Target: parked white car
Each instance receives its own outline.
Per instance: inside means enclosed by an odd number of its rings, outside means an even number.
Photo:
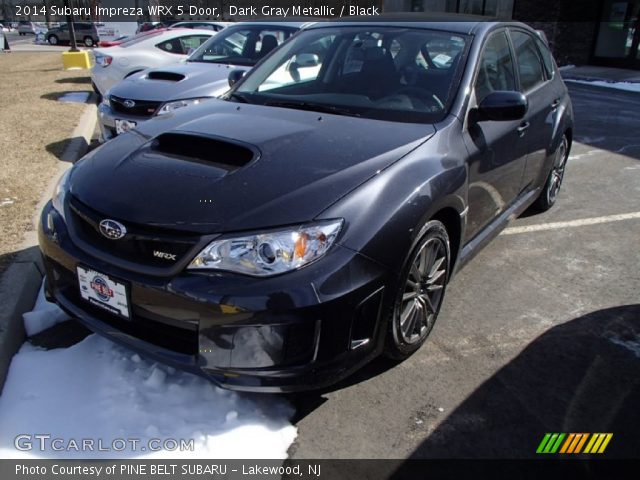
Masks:
[[[232,24],[232,22],[222,22],[200,21],[183,21],[170,25],[169,29],[181,28],[202,29],[206,29],[210,30],[219,31]]]
[[[148,68],[162,66],[175,63],[187,58],[187,55],[196,49],[217,32],[212,30],[192,29],[171,29],[139,35],[119,45],[112,47],[95,49],[93,52],[95,63],[91,71],[91,76],[94,90],[102,96],[116,83],[133,74]]]

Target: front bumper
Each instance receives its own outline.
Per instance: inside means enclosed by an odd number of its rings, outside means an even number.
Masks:
[[[47,275],[46,294],[71,315],[97,333],[161,362],[207,377],[222,387],[248,391],[283,392],[320,388],[339,381],[381,352],[384,340],[385,285],[390,281],[388,272],[376,263],[355,252],[337,245],[321,260],[298,271],[265,279],[222,273],[185,272],[169,277],[146,275],[129,271],[87,254],[74,243],[62,218],[49,203],[43,210],[39,230],[39,239]],[[84,301],[80,295],[76,271],[78,264],[96,270],[128,285],[132,320],[124,320]]]
[[[154,117],[130,115],[120,112],[115,112],[108,106],[102,103],[98,107],[98,123],[100,130],[100,141],[105,142],[117,136],[116,125],[116,120],[125,120],[131,122],[135,122],[137,127],[138,126]]]

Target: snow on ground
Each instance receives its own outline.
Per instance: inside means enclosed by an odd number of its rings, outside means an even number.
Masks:
[[[65,103],[86,103],[89,97],[89,92],[68,92],[58,98],[58,101]]]
[[[30,337],[47,329],[58,323],[69,320],[66,314],[54,304],[47,301],[44,297],[44,281],[43,281],[34,309],[30,312],[23,314],[24,325],[26,334]]]
[[[296,435],[296,429],[289,422],[294,410],[283,398],[277,396],[240,394],[218,388],[205,379],[146,360],[129,350],[94,334],[69,348],[43,350],[26,342],[13,359],[0,401],[0,458],[245,458],[286,458],[286,452]],[[45,440],[46,450],[21,451],[15,448],[16,436],[21,435],[51,435]],[[25,316],[25,321],[41,328],[41,318],[33,320],[34,316],[59,316],[64,314],[43,298],[41,293],[36,306],[36,312]],[[193,442],[193,451],[172,451],[175,444],[170,440]],[[93,451],[76,451],[73,441],[81,450],[83,438],[93,440]],[[36,437],[30,437],[34,447],[40,444]],[[149,451],[164,444],[169,449]],[[111,452],[97,450],[111,447]]]
[[[588,80],[568,79],[564,79],[565,82],[570,82],[583,84],[587,85],[611,88],[625,91],[634,92],[640,92],[640,83],[636,82],[613,82],[597,80]]]

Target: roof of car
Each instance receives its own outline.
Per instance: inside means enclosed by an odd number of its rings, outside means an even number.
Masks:
[[[489,28],[499,22],[500,20],[490,17],[475,15],[444,13],[403,12],[401,13],[387,13],[376,16],[365,16],[345,17],[337,20],[315,24],[311,28],[324,28],[332,26],[345,26],[345,24],[360,25],[366,24],[375,25],[382,23],[388,26],[401,27],[406,27],[409,22],[414,28],[421,28],[461,33],[462,34],[470,34]],[[516,24],[518,22],[504,22],[506,23]]]

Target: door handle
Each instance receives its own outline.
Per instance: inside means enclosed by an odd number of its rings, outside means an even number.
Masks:
[[[528,122],[524,122],[520,124],[520,125],[517,129],[518,133],[521,135],[523,135],[528,128],[530,127],[530,123]]]
[[[557,109],[560,104],[560,100],[559,99],[555,99],[550,105],[553,110]]]

